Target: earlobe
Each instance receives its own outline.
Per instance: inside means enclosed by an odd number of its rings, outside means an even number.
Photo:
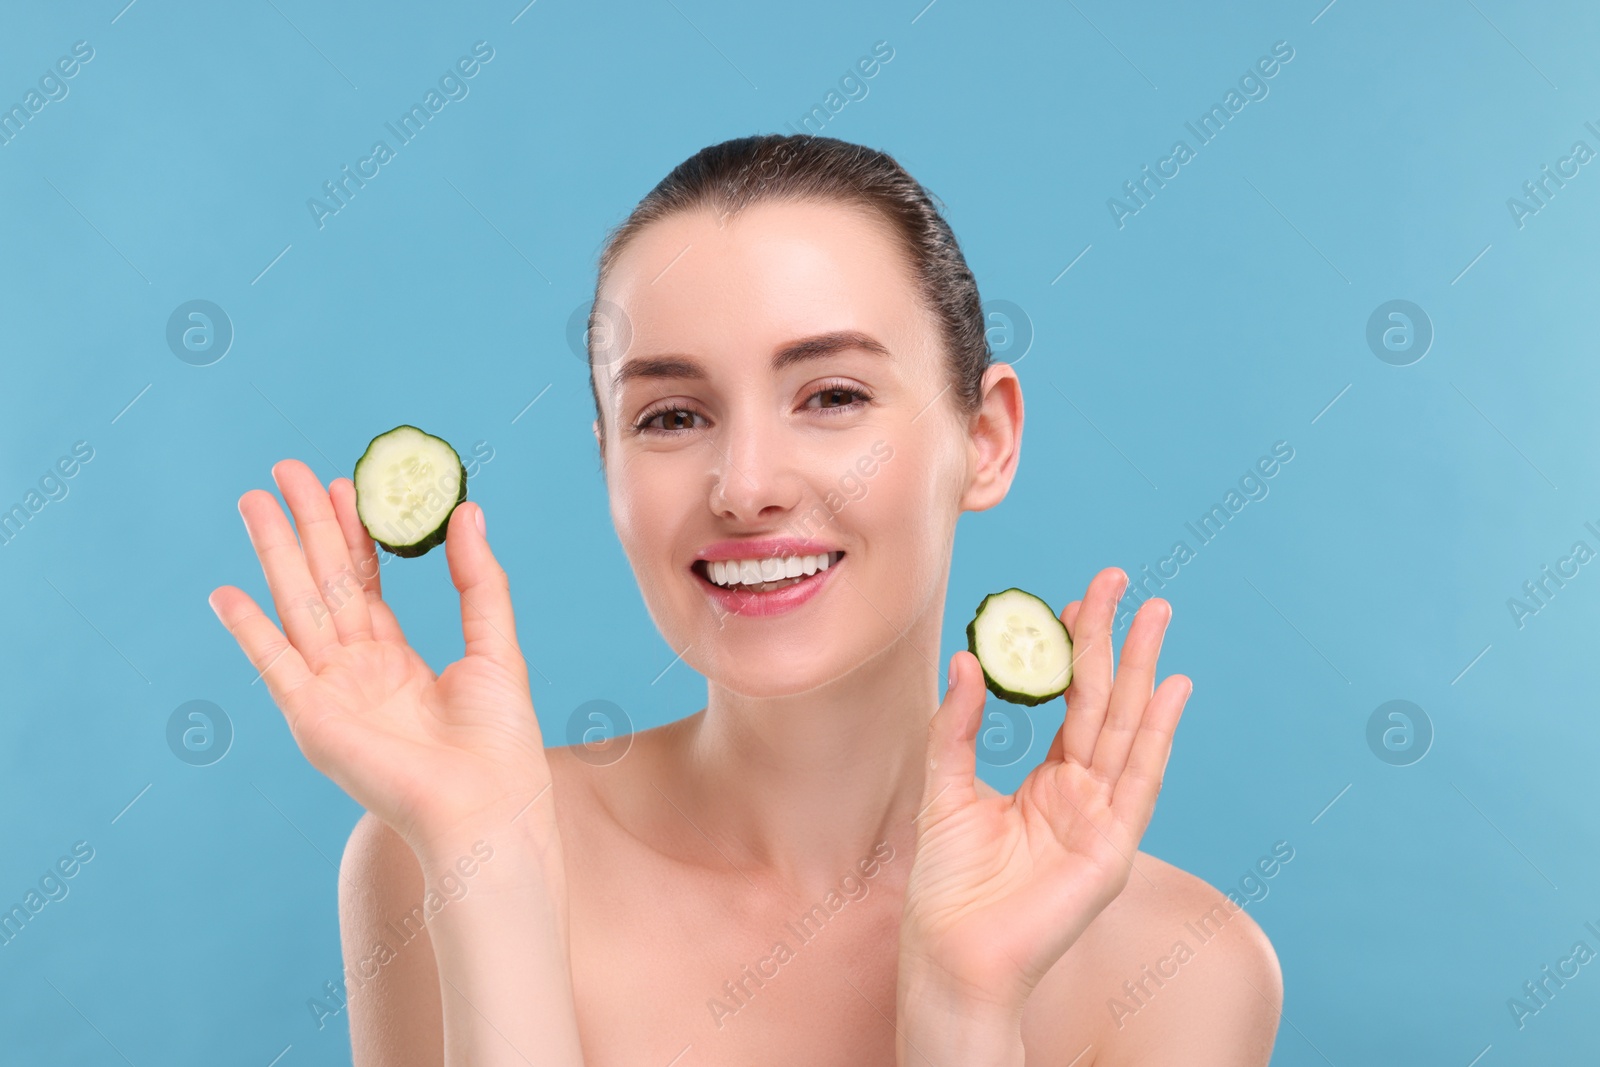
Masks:
[[[985,372],[981,407],[973,418],[969,433],[974,454],[974,473],[966,494],[964,510],[980,511],[993,507],[1005,497],[1014,478],[1019,461],[1024,409],[1020,381],[1010,364],[996,363]]]

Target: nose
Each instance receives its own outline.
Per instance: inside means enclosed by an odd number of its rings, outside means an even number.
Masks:
[[[724,422],[720,433],[714,431],[703,439],[712,450],[713,479],[709,503],[714,513],[733,524],[752,526],[767,523],[792,512],[802,495],[797,466],[796,443],[777,419],[761,415],[749,416],[734,414]]]

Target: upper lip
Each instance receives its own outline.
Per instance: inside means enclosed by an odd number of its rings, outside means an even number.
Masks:
[[[719,541],[703,547],[695,561],[714,561],[758,559],[777,557],[819,555],[840,551],[819,541],[781,537]]]

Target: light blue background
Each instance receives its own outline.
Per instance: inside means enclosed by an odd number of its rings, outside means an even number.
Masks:
[[[1055,5],[640,2],[614,8],[552,0],[408,6],[98,0],[6,10],[0,36],[0,104],[14,103],[79,39],[96,55],[0,154],[1,509],[11,507],[79,439],[96,455],[0,554],[3,656],[0,903],[9,906],[79,839],[97,855],[0,955],[0,1033],[16,1062],[337,1065],[349,1057],[344,1017],[319,1032],[305,1003],[340,973],[334,865],[359,808],[301,758],[267,693],[205,603],[218,583],[266,593],[234,502],[291,454],[331,480],[377,431],[404,420],[495,453],[470,484],[513,582],[542,725],[553,742],[583,701],[612,699],[647,727],[701,707],[704,686],[653,630],[612,530],[596,459],[584,365],[567,346],[568,317],[589,298],[600,239],[669,168],[705,144],[796,123],[880,39],[895,56],[821,132],[886,149],[944,201],[986,299],[1023,307],[1036,336],[1018,365],[1028,402],[1022,469],[1004,506],[962,519],[945,631],[946,658],[983,593],[1017,583],[1066,603],[1100,567],[1151,565],[1279,439],[1295,458],[1163,591],[1177,611],[1162,664],[1197,682],[1146,849],[1227,888],[1280,839],[1297,852],[1250,911],[1276,944],[1288,989],[1274,1065],[1569,1063],[1595,1053],[1600,965],[1590,965],[1519,1032],[1505,1002],[1600,922],[1596,702],[1600,564],[1590,564],[1519,630],[1505,603],[1600,520],[1594,433],[1600,164],[1589,164],[1519,230],[1505,203],[1600,123],[1594,6],[1479,0],[1418,4]],[[469,87],[320,231],[304,205],[480,39],[496,51]],[[1281,39],[1295,58],[1123,229],[1105,205]],[[438,667],[459,654],[458,618],[442,552],[385,570],[387,589],[418,649]],[[1364,341],[1369,313],[1396,297],[1421,304],[1437,331],[1430,353],[1411,367],[1381,363]],[[191,698],[224,706],[237,734],[221,763],[191,768],[167,749],[166,718]],[[237,334],[224,360],[194,368],[166,348],[168,314],[195,297],[226,308]],[[1390,767],[1366,746],[1367,716],[1396,697],[1424,707],[1437,735],[1421,763]],[[1034,752],[987,777],[1007,789],[1043,754],[1060,702],[1038,710]]]

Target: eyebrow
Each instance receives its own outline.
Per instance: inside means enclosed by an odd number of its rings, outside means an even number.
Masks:
[[[890,358],[892,354],[887,347],[869,335],[856,330],[840,330],[812,336],[788,343],[776,350],[771,361],[772,371],[778,371],[801,362],[824,358],[842,351],[855,349]],[[660,379],[705,380],[710,376],[701,364],[686,356],[667,355],[638,358],[625,362],[614,379],[614,388],[619,391],[627,383],[635,379]]]

